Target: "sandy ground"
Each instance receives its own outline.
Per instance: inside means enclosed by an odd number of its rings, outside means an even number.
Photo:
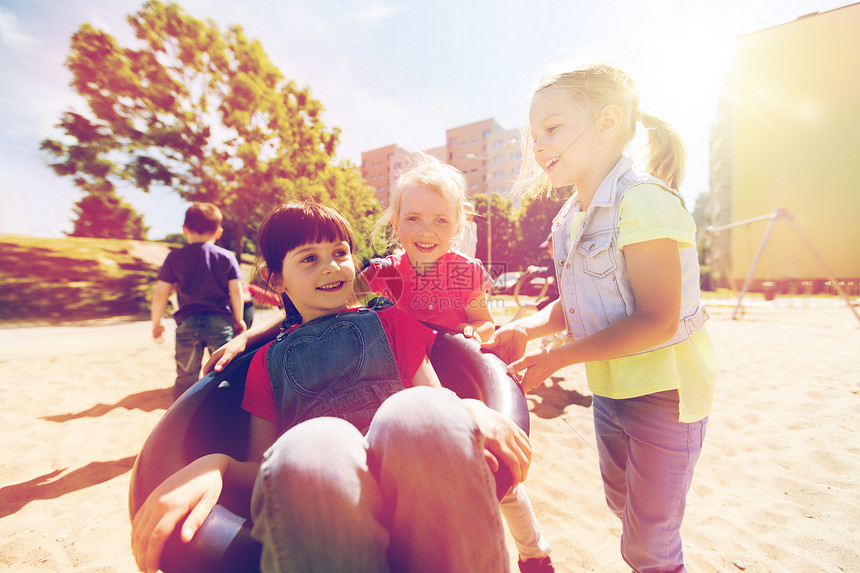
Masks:
[[[719,370],[718,387],[705,445],[690,492],[683,533],[690,572],[733,571],[860,572],[860,358],[860,324],[847,308],[779,300],[748,306],[742,320],[731,320],[732,304],[712,305],[708,327],[716,347]],[[126,502],[130,470],[141,444],[168,405],[173,375],[172,342],[158,347],[151,340],[149,323],[116,320],[73,326],[0,328],[0,562],[0,571],[49,571],[126,572],[135,570],[128,541],[130,529]],[[590,398],[582,367],[570,367],[529,397],[535,459],[526,485],[545,534],[554,547],[553,559],[560,572],[605,572],[626,571],[618,551],[620,524],[604,504],[591,423]]]

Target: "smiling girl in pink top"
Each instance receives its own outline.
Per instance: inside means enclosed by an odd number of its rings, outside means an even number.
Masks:
[[[489,338],[495,328],[488,302],[488,291],[491,281],[479,260],[470,258],[454,249],[454,242],[464,230],[467,219],[467,202],[465,178],[461,172],[431,156],[420,153],[413,156],[411,165],[401,173],[393,187],[389,205],[379,221],[378,228],[388,230],[392,239],[402,247],[401,251],[383,259],[374,259],[356,279],[358,296],[368,295],[371,291],[392,300],[398,308],[421,321],[458,332],[481,341]],[[549,555],[552,546],[542,536],[528,496],[521,483],[503,498],[500,506],[518,550],[518,564],[521,571],[539,573],[554,571]]]
[[[494,330],[493,318],[488,307],[488,291],[491,281],[480,262],[454,249],[454,242],[464,230],[467,217],[467,202],[464,176],[453,167],[425,154],[416,154],[411,166],[402,172],[393,188],[389,205],[377,224],[377,230],[386,230],[390,241],[402,247],[401,251],[383,259],[374,259],[358,278],[366,284],[368,289],[395,302],[396,306],[420,320],[485,341]]]

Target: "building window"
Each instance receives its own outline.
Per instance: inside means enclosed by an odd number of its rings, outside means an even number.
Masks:
[[[490,134],[490,132],[489,130],[485,130],[482,134],[482,136],[485,140]]]
[[[456,138],[451,138],[449,141],[449,146],[453,146],[456,145]]]
[[[496,179],[500,179],[504,177],[504,172],[502,171],[498,171],[494,173],[494,178]]]
[[[505,157],[502,155],[498,155],[500,156],[496,156],[493,161],[494,164],[499,164],[504,162],[505,161]]]

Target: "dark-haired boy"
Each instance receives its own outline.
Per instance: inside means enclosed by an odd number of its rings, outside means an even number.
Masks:
[[[186,211],[183,232],[189,244],[169,253],[158,274],[152,301],[151,318],[153,325],[153,337],[158,344],[164,343],[164,328],[163,317],[169,296],[175,290],[177,294],[179,309],[173,314],[177,324],[175,354],[177,375],[174,388],[175,399],[198,380],[204,347],[209,349],[210,354],[246,328],[243,316],[240,267],[233,253],[214,244],[223,232],[221,211],[215,205],[208,203],[195,203]]]

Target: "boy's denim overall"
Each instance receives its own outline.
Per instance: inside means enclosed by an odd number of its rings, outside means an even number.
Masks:
[[[680,532],[686,497],[705,434],[707,418],[690,424],[678,421],[678,392],[673,390],[625,399],[614,399],[595,395],[593,405],[595,432],[606,499],[609,506],[622,521],[621,553],[625,560],[635,571],[645,573],[685,571]],[[640,183],[657,184],[673,194],[661,181],[649,175],[635,171],[631,158],[622,157],[598,189],[585,214],[578,233],[572,237],[571,231],[579,203],[577,194],[570,198],[553,221],[552,235],[561,303],[570,335],[575,339],[589,336],[630,315],[635,309],[635,299],[622,250],[618,245],[620,210],[624,193]],[[698,259],[695,247],[679,249],[682,274],[681,312],[676,335],[671,339],[639,353],[644,353],[682,342],[702,326],[709,316],[700,302]]]
[[[287,429],[303,421],[324,416],[332,416],[347,420],[362,432],[366,431],[374,414],[385,399],[404,388],[387,336],[375,311],[391,305],[387,300],[374,306],[317,318],[281,335],[268,349],[266,360],[282,427]]]

